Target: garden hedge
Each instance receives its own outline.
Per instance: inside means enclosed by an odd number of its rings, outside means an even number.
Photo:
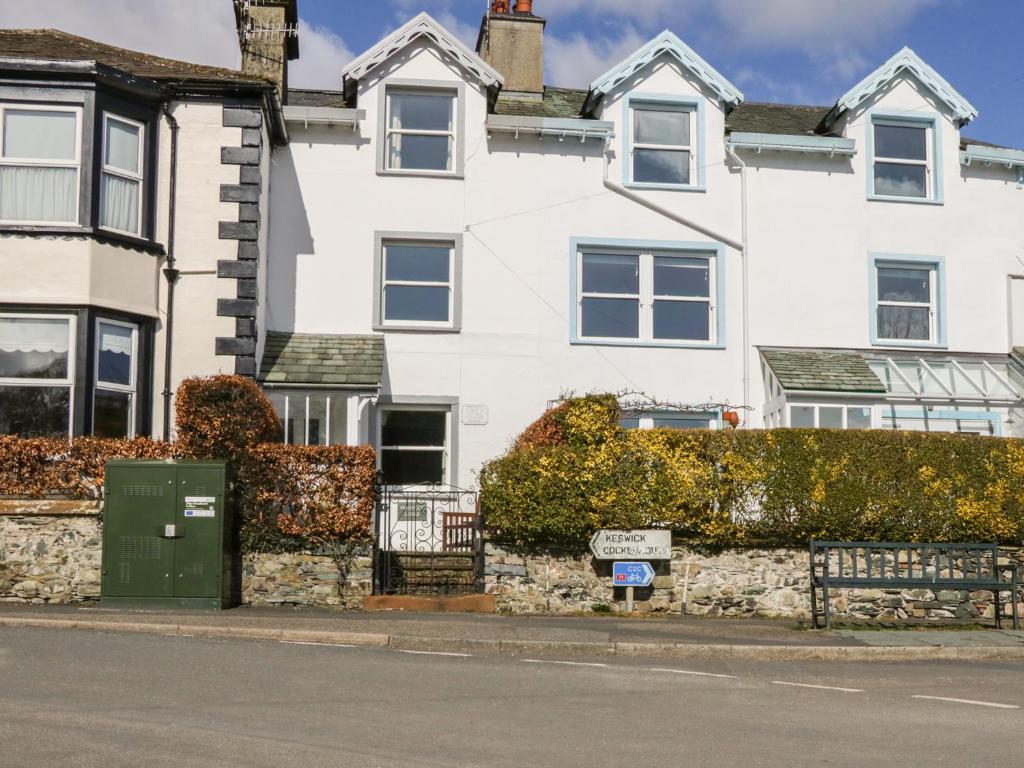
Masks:
[[[105,462],[117,458],[144,459],[226,459],[233,463],[236,473],[243,551],[269,552],[363,546],[370,539],[370,523],[376,496],[376,456],[370,446],[292,446],[271,442],[281,435],[272,406],[253,381],[235,375],[182,381],[176,399],[177,441],[168,443],[139,438],[129,440],[53,437],[27,438],[0,435],[0,496],[23,498],[59,497],[80,500],[99,499],[102,495]]]
[[[805,545],[810,538],[879,541],[993,541],[1020,545],[1024,530],[1024,444],[1017,440],[966,435],[884,431],[795,430],[751,431],[621,430],[615,397],[593,396],[566,401],[531,425],[505,455],[486,465],[481,473],[481,501],[489,530],[500,540],[524,547],[555,547],[582,550],[593,531],[602,528],[668,527],[685,538],[723,546],[750,544]]]

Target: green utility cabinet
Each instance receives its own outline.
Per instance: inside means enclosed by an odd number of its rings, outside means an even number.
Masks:
[[[225,462],[116,461],[106,463],[101,590],[101,604],[137,604],[220,609],[237,603],[240,572],[230,476]]]

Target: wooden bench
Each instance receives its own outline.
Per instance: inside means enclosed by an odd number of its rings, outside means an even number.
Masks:
[[[1011,594],[1013,628],[1019,630],[1018,603],[1018,571],[1016,563],[1000,564],[998,545],[971,543],[888,543],[819,541],[811,540],[810,546],[811,605],[813,626],[818,629],[817,591],[822,591],[824,626],[830,628],[829,588],[848,588],[983,590],[992,591],[995,599],[996,628],[1001,628],[1002,611],[1000,593],[1008,590]]]

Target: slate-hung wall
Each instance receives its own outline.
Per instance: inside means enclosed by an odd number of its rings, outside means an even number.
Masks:
[[[471,486],[482,463],[499,453],[562,392],[641,391],[676,409],[630,414],[630,424],[721,428],[724,410],[738,409],[744,426],[902,427],[1010,434],[1023,422],[1013,414],[1024,405],[1024,378],[1013,348],[1007,285],[1024,232],[1017,175],[1024,153],[1001,148],[1006,164],[969,161],[978,148],[960,132],[973,116],[971,105],[912,51],[903,50],[834,104],[809,108],[749,103],[727,79],[671,32],[661,34],[581,91],[543,86],[512,94],[506,84],[517,62],[477,57],[428,16],[422,14],[349,64],[337,92],[303,93],[290,123],[293,141],[274,164],[271,216],[268,326],[272,331],[333,337],[377,331],[385,337],[386,359],[376,404],[360,411],[361,426],[381,450],[430,449],[443,455],[421,479]],[[508,22],[521,34],[537,34],[543,23],[497,13],[485,20],[479,50]],[[406,246],[437,261],[431,277],[417,276],[402,267]],[[442,105],[439,118],[398,114],[418,98]],[[421,140],[436,147],[401,167],[402,144]],[[435,420],[428,447],[414,442],[411,419]],[[411,289],[449,299],[420,307],[399,295]]]

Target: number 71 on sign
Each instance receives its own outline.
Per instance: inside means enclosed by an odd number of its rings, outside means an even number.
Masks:
[[[613,562],[613,587],[646,587],[651,585],[655,574],[654,570],[648,562]]]

